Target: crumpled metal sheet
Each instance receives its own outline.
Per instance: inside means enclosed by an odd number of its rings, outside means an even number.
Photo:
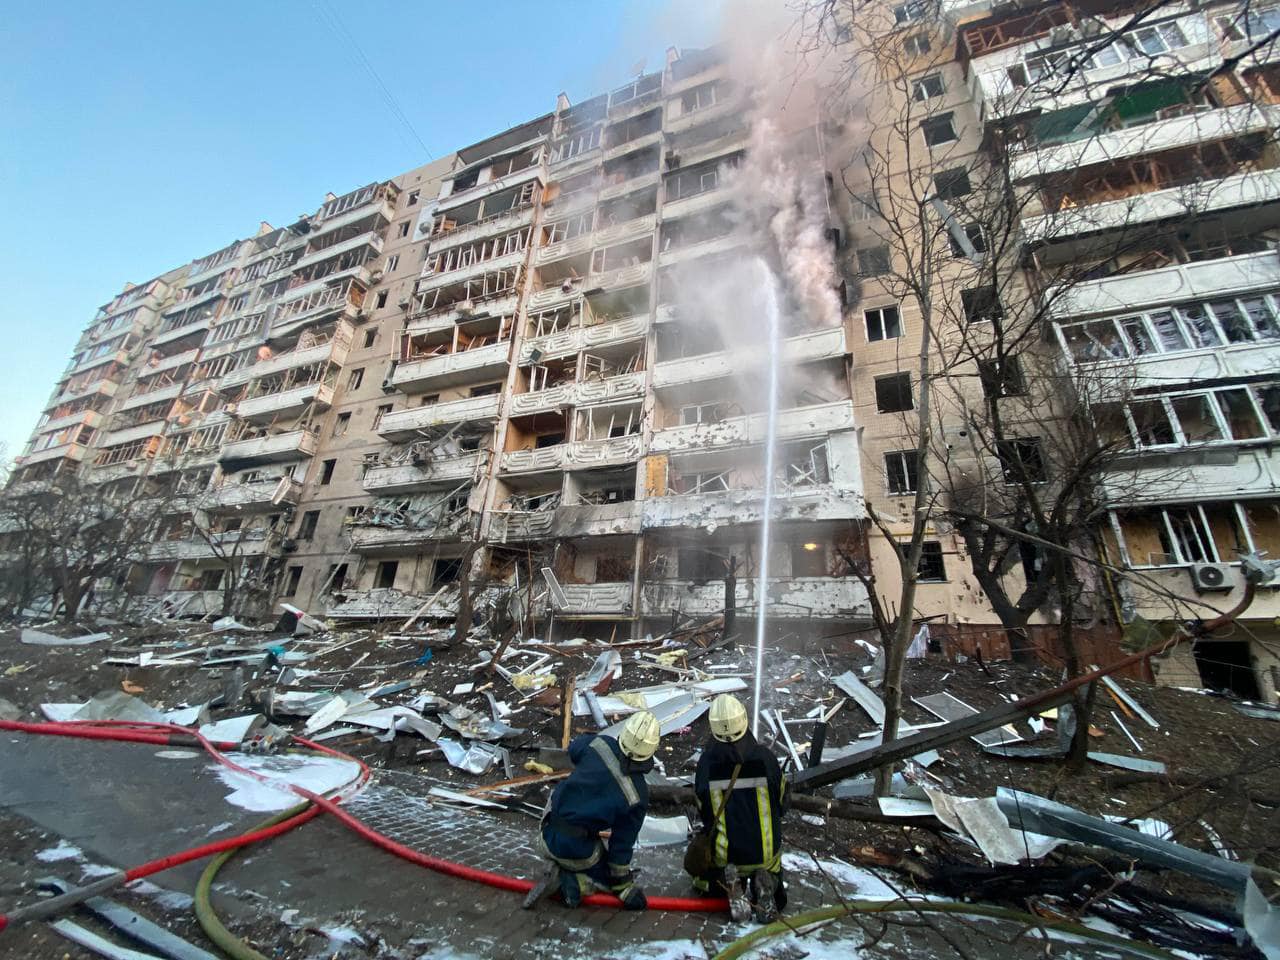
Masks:
[[[515,728],[501,721],[488,718],[481,714],[462,705],[456,705],[445,711],[439,713],[440,722],[466,739],[472,740],[489,741],[512,738],[522,735],[527,731],[521,728]]]
[[[483,741],[476,741],[466,746],[448,738],[441,737],[436,742],[443,752],[450,765],[476,775],[483,775],[496,763],[504,761],[504,765],[509,763],[509,759],[503,760],[507,753],[505,749]]]

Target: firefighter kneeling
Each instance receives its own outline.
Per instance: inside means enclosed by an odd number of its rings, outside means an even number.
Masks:
[[[758,923],[774,922],[788,901],[781,870],[781,818],[785,808],[785,781],[776,758],[749,733],[746,710],[735,697],[725,694],[715,698],[708,716],[713,739],[705,745],[696,770],[695,792],[702,815],[703,836],[693,838],[685,866],[693,875],[696,890],[711,895],[727,894],[733,919],[742,923],[753,912]],[[738,878],[749,877],[749,889],[744,889]]]
[[[659,743],[660,727],[654,715],[644,710],[629,717],[616,739],[602,735],[582,735],[569,745],[569,757],[574,766],[573,773],[554,790],[542,822],[541,838],[544,851],[559,869],[559,886],[564,903],[570,907],[580,906],[583,894],[591,892],[593,882],[613,892],[629,910],[645,910],[648,901],[630,866],[634,846],[648,809],[648,789],[643,776],[653,768],[652,758]],[[607,847],[599,835],[604,830],[612,831]]]

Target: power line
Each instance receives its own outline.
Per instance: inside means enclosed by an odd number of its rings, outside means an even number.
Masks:
[[[346,26],[337,11],[329,4],[328,0],[313,0],[313,6],[318,18],[332,31],[340,46],[346,46],[349,55],[356,66],[362,68],[373,82],[393,117],[402,123],[412,136],[429,161],[435,158],[401,107],[393,92],[389,89],[365,54],[358,41]]]

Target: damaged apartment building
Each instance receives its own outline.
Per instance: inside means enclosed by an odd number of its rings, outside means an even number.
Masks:
[[[858,145],[812,117],[776,129],[797,171],[830,201],[822,227],[835,267],[836,314],[828,318],[782,289],[775,469],[765,476],[769,349],[756,319],[716,308],[717,282],[757,256],[777,273],[779,257],[743,210],[753,144],[754,94],[714,51],[671,51],[663,69],[576,104],[562,94],[549,112],[427,166],[325,201],[316,213],[259,233],[119,295],[89,325],[14,474],[13,492],[71,469],[96,482],[142,485],[161,505],[155,531],[129,582],[140,603],[181,615],[221,611],[228,569],[235,568],[237,614],[268,616],[281,599],[335,619],[453,621],[465,581],[479,614],[512,587],[539,635],[637,637],[724,612],[748,621],[759,611],[760,528],[767,483],[775,494],[767,598],[774,633],[853,636],[872,625],[864,571],[887,598],[898,576],[867,507],[903,535],[919,471],[900,414],[912,408],[919,311],[881,279],[891,256],[876,244],[874,215],[845,196],[843,173]],[[1280,553],[1276,440],[1280,439],[1280,183],[1275,168],[1274,68],[1258,50],[1188,98],[1185,85],[1132,89],[1139,59],[1174,77],[1217,69],[1264,26],[1221,8],[1174,6],[1114,48],[1103,46],[1043,103],[1028,91],[1072,50],[1091,43],[1093,18],[1122,33],[1126,12],[1061,2],[999,6],[913,2],[890,7],[883,40],[914,63],[909,97],[937,98],[910,154],[951,185],[1015,111],[1034,131],[1008,159],[1010,178],[1044,193],[1020,224],[1027,274],[1057,262],[1095,258],[1112,229],[1178,220],[1150,250],[1129,250],[1058,300],[1037,349],[1068,370],[1116,367],[1137,372],[1121,402],[1133,437],[1117,468],[1133,476],[1110,494],[1099,527],[1108,565],[1134,573],[1105,598],[1109,622],[1167,618],[1151,585],[1217,608],[1242,593],[1241,551]],[[1156,664],[1162,682],[1211,683],[1274,699],[1277,592],[1263,589],[1242,621],[1249,629]],[[974,584],[962,541],[941,522],[928,528],[915,613],[952,636],[1001,634],[1001,623]],[[1210,202],[1180,206],[1190,155],[1212,156]]]

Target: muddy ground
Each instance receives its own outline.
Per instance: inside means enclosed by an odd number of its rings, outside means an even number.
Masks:
[[[947,747],[929,771],[949,794],[989,797],[1001,785],[1052,797],[1086,812],[1167,821],[1181,844],[1213,853],[1212,832],[1243,860],[1280,870],[1280,834],[1276,829],[1280,792],[1280,723],[1245,717],[1221,696],[1153,686],[1126,679],[1118,681],[1160,724],[1157,730],[1128,717],[1101,691],[1090,749],[1163,762],[1170,776],[1142,779],[1094,762],[1073,773],[1057,761],[1006,760],[987,755],[971,740]],[[302,639],[279,638],[285,651],[312,656],[294,667],[294,690],[374,689],[407,680],[409,688],[378,699],[387,706],[430,692],[489,714],[486,689],[513,710],[505,721],[528,732],[508,744],[516,767],[561,742],[560,684],[587,670],[603,647],[593,644],[550,647],[557,685],[531,696],[477,667],[492,644],[485,638],[451,647],[430,639],[356,628]],[[216,633],[204,624],[167,623],[144,626],[100,625],[113,639],[90,646],[34,646],[21,643],[18,629],[0,631],[0,698],[13,704],[22,719],[40,720],[39,704],[83,701],[105,690],[138,689],[137,697],[164,709],[205,703],[222,693],[230,667],[110,665],[103,660],[150,650],[159,655],[186,649],[198,660],[212,644],[247,645],[270,639],[266,633]],[[929,827],[798,816],[794,811],[786,822],[788,848],[861,862],[984,863],[977,851]],[[933,655],[907,664],[905,720],[918,724],[937,720],[909,697],[945,690],[980,710],[1052,687],[1060,678],[1047,670],[1007,663],[952,662]],[[769,655],[770,703],[790,718],[833,707],[843,697],[828,678],[851,669],[860,674],[873,660],[868,648],[852,639],[826,640],[821,650],[794,641]],[[399,735],[389,746],[361,732],[327,742],[381,770],[420,772],[467,789],[505,777],[498,767],[482,778],[450,767],[431,743],[413,735]],[[14,817],[0,823],[8,839],[0,862],[0,908],[27,901],[40,866],[29,856],[50,841]],[[668,777],[691,776],[696,752],[708,734],[705,718],[664,740],[659,756]],[[58,958],[83,955],[41,925],[21,930],[21,953],[7,936],[0,955]],[[646,647],[623,647],[623,675],[613,683],[613,692],[679,679],[678,674],[637,658]],[[250,713],[264,690],[279,689],[280,666],[246,662],[247,690],[235,708],[215,711],[215,717]],[[848,745],[873,729],[871,718],[850,701],[834,715],[827,737],[828,746]],[[695,641],[686,645],[695,667],[726,666],[715,675],[749,674],[749,653],[719,648],[706,655]],[[126,893],[120,898],[197,942],[201,939],[188,912],[163,910],[141,893]],[[1149,876],[1151,885],[1195,900],[1228,905],[1223,893],[1184,876]],[[285,958],[315,955],[304,931],[292,942],[270,941],[270,955]],[[522,791],[522,799],[541,806],[550,787],[536,784]],[[258,931],[238,920],[240,934],[278,939],[278,924]],[[807,723],[790,728],[802,754],[809,737]],[[594,729],[589,717],[573,719],[573,734]],[[475,683],[471,694],[452,694],[459,683]],[[1028,740],[1035,738],[1025,721],[1015,727]],[[418,662],[430,643],[431,660]],[[1137,751],[1120,722],[1142,747]],[[299,730],[301,721],[278,720]],[[77,633],[54,625],[51,632]]]

